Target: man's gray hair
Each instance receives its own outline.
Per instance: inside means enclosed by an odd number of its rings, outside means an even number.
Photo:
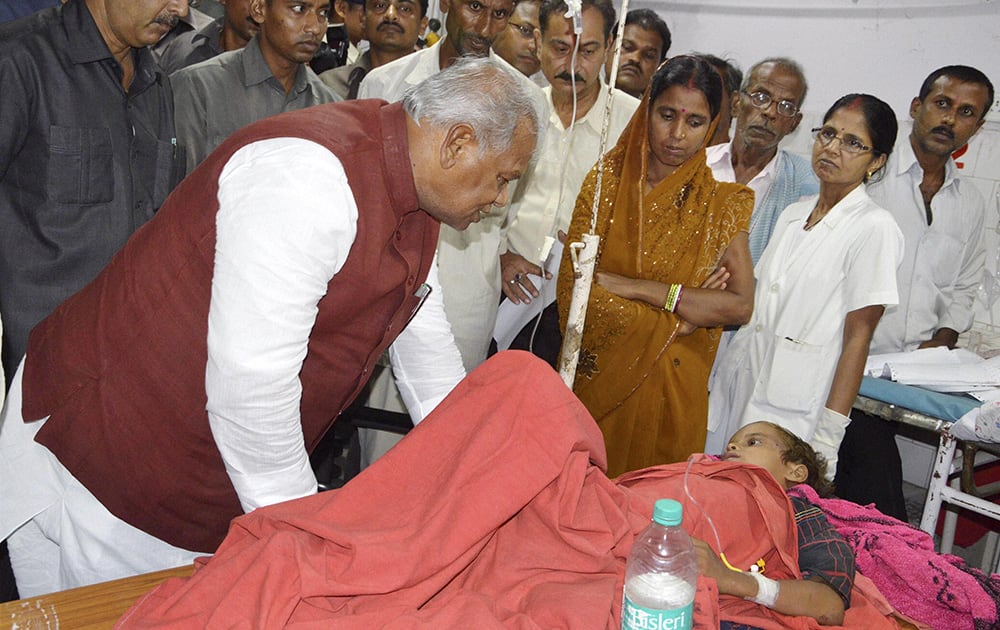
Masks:
[[[526,81],[520,81],[489,58],[461,57],[454,64],[407,90],[403,98],[404,109],[419,126],[425,121],[432,126],[447,128],[463,123],[471,126],[478,143],[480,156],[487,152],[504,153],[510,148],[513,136],[519,124],[526,123],[527,129],[538,137],[536,148],[540,142],[540,130],[545,119],[541,94],[534,95]]]
[[[754,74],[759,67],[765,64],[772,64],[783,69],[791,74],[796,75],[802,85],[802,94],[797,104],[800,108],[805,99],[808,88],[808,84],[805,77],[803,69],[799,63],[787,57],[769,57],[754,64],[747,72],[740,87],[741,91],[747,91]]]

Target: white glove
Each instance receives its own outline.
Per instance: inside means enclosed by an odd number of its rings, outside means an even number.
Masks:
[[[831,481],[835,478],[838,457],[838,451],[851,418],[824,407],[810,443],[814,450],[825,458],[827,462],[826,480]]]

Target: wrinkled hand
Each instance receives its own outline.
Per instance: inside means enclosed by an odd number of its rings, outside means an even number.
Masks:
[[[543,272],[540,266],[531,263],[523,257],[513,252],[508,252],[500,256],[502,288],[504,294],[513,304],[530,303],[533,297],[538,297],[539,293],[533,282],[528,277],[529,273],[540,276]],[[546,271],[544,277],[549,280],[552,274]]]

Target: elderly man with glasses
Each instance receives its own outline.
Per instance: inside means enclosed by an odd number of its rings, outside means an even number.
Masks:
[[[743,183],[755,191],[755,199],[750,231],[750,245],[753,262],[757,262],[769,239],[779,215],[786,206],[802,197],[818,192],[818,183],[808,160],[779,149],[781,140],[797,128],[802,118],[800,108],[807,91],[807,83],[801,68],[796,62],[786,58],[768,58],[754,65],[749,71],[738,92],[732,95],[731,107],[737,125],[732,142],[707,148],[707,163],[718,181]]]

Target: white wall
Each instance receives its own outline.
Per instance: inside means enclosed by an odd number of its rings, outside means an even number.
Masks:
[[[909,104],[927,73],[946,64],[967,64],[981,69],[1000,89],[1000,0],[703,0],[684,2],[641,0],[628,8],[654,8],[667,22],[674,38],[670,53],[706,52],[733,59],[745,70],[762,57],[789,56],[803,65],[810,88],[803,108],[805,116],[799,130],[785,141],[790,149],[805,155],[809,150],[808,128],[814,127],[828,106],[845,93],[871,92],[891,105],[902,122],[908,121]],[[970,143],[968,152],[960,160],[964,175],[976,184],[988,202],[987,229],[987,268],[998,275],[1000,234],[1000,106],[995,102],[986,124]],[[977,330],[992,321],[983,303],[979,303]],[[1000,300],[993,307],[993,322],[1000,327]],[[908,126],[901,125],[900,134],[908,133]],[[1000,335],[995,336],[995,347],[1000,347]]]

